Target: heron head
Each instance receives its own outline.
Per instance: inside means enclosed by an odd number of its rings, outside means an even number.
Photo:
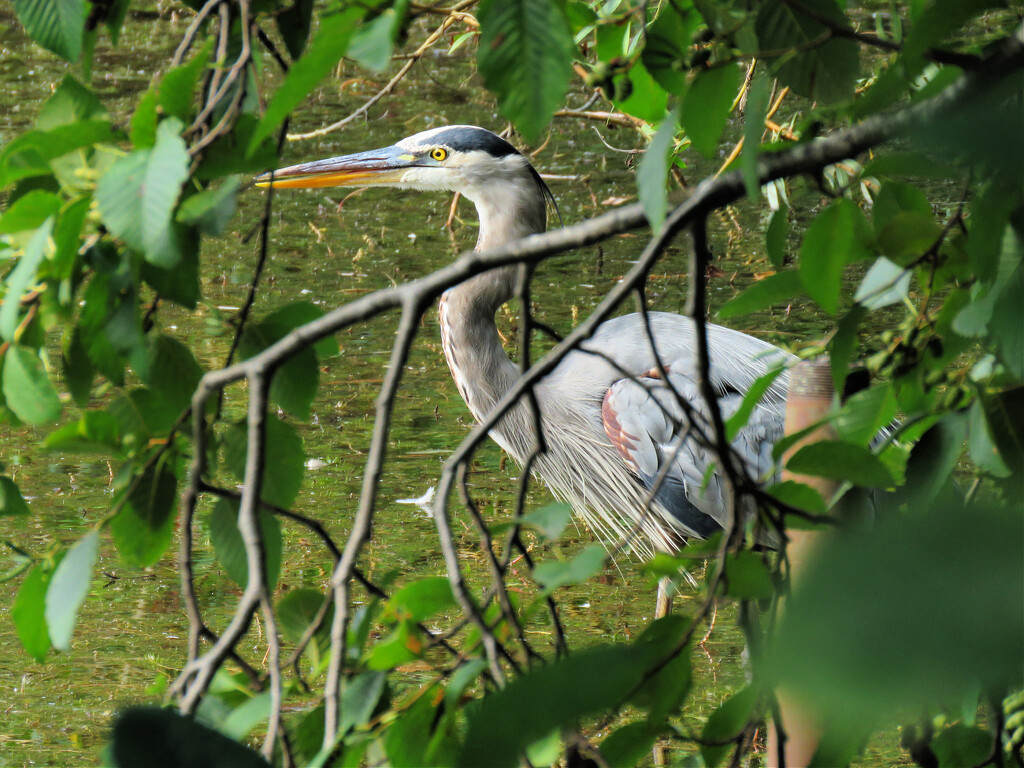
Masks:
[[[457,125],[431,129],[408,137],[388,147],[291,166],[261,176],[256,180],[257,186],[282,188],[386,186],[413,189],[457,192],[477,203],[514,205],[522,198],[539,198],[542,204],[551,193],[526,158],[509,143],[492,132],[476,126]]]

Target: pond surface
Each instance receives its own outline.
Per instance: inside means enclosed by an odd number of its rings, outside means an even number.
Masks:
[[[79,764],[96,760],[112,715],[123,704],[161,700],[149,687],[156,678],[174,674],[185,659],[186,622],[179,600],[174,547],[157,565],[142,572],[124,567],[106,538],[89,598],[82,608],[72,650],[38,665],[22,652],[8,612],[20,580],[0,583],[0,766]],[[271,257],[254,310],[257,317],[302,298],[328,310],[363,294],[428,273],[476,242],[476,212],[463,200],[451,233],[445,227],[451,197],[375,189],[345,200],[337,190],[277,193],[274,203]],[[400,580],[445,573],[432,520],[416,507],[396,500],[419,497],[435,484],[441,464],[473,425],[442,360],[435,311],[429,312],[413,353],[398,401],[373,542],[364,553],[364,568],[373,579],[398,570]],[[357,503],[376,396],[387,365],[396,319],[388,317],[339,333],[340,357],[325,362],[312,424],[299,426],[315,468],[308,471],[296,509],[317,517],[342,541]],[[0,434],[0,459],[30,499],[34,515],[29,521],[0,519],[0,539],[40,554],[57,542],[72,543],[100,519],[110,499],[113,468],[99,457],[46,453],[36,447],[43,431],[5,427]],[[370,119],[316,140],[289,143],[283,165],[385,145],[414,132],[442,124],[472,123],[498,130],[505,126],[473,76],[467,47],[448,58],[442,50],[424,57],[393,95],[371,110]],[[575,223],[635,197],[631,152],[642,144],[631,130],[565,120],[555,122],[550,140],[533,161],[541,172],[567,178],[549,181],[566,224]],[[222,365],[231,336],[224,322],[243,303],[257,255],[254,243],[242,241],[260,215],[263,192],[246,192],[228,232],[203,252],[203,304],[195,314],[163,306],[159,319],[167,331],[187,341],[208,369]],[[538,319],[566,334],[629,268],[645,242],[642,232],[549,260],[538,269],[533,291]],[[594,581],[559,596],[572,646],[636,637],[654,608],[653,588],[632,561],[623,558]],[[122,118],[168,60],[187,21],[165,11],[130,16],[119,50],[99,49],[94,84],[110,110]],[[54,57],[28,45],[8,7],[0,10],[0,142],[24,129],[66,70]],[[769,266],[762,253],[762,210],[746,205],[723,212],[711,221],[717,271],[708,284],[713,307],[720,306]],[[682,727],[690,732],[728,694],[743,684],[742,641],[729,608],[722,608],[710,638],[694,652],[696,686]],[[346,67],[344,75],[322,87],[292,120],[293,131],[317,129],[356,108],[387,80]],[[787,347],[823,338],[830,320],[801,302],[742,319],[733,326]],[[506,519],[515,507],[516,471],[493,444],[477,453],[472,491],[488,520]],[[303,529],[285,527],[286,550],[278,594],[305,581],[325,585],[331,563],[322,548]],[[648,298],[653,309],[681,312],[686,297],[686,243],[680,240],[652,274]],[[239,591],[215,570],[201,529],[198,591],[215,627],[223,625]],[[862,765],[903,763],[894,734],[886,734]],[[463,514],[453,523],[468,562],[476,548],[476,535]],[[573,527],[558,548],[568,554],[593,540],[589,531]],[[702,161],[684,173],[691,184],[716,168]],[[548,491],[534,486],[528,502],[533,509],[551,501]],[[513,334],[517,312],[506,309],[502,329]],[[683,593],[675,608],[685,613],[696,597]],[[239,408],[242,394],[233,393],[227,407]],[[572,93],[569,102],[580,106],[587,95]],[[821,203],[815,194],[803,201],[808,208]],[[9,567],[10,550],[4,550],[0,568]]]

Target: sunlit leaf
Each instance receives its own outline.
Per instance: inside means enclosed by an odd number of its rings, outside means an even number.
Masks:
[[[893,422],[897,409],[897,404],[891,383],[883,382],[850,396],[842,406],[835,420],[836,429],[840,438],[853,444],[867,445],[878,435],[880,430]]]
[[[854,299],[868,310],[873,310],[896,303],[902,302],[908,295],[912,272],[895,264],[884,257],[879,257],[863,278],[855,294]]]
[[[49,218],[58,212],[61,206],[61,199],[51,192],[42,190],[34,190],[20,197],[0,215],[0,234],[10,234],[38,228]]]
[[[61,412],[61,404],[57,393],[36,351],[19,346],[10,346],[3,357],[2,391],[7,405],[19,419],[31,424],[47,424],[57,420]]]
[[[548,560],[538,564],[534,570],[534,577],[545,589],[550,590],[566,585],[580,583],[594,576],[603,568],[607,554],[603,546],[599,544],[591,544],[570,561]]]
[[[98,532],[93,530],[80,539],[67,553],[55,569],[46,592],[45,605],[45,616],[50,638],[54,648],[63,651],[69,650],[79,608],[89,592],[93,567],[96,561],[99,538]]]
[[[248,582],[248,559],[244,541],[238,527],[238,501],[220,498],[209,516],[209,535],[219,562],[232,580],[240,587],[245,588]],[[272,591],[279,576],[282,556],[283,542],[279,520],[271,513],[261,510],[259,514],[259,519],[263,542],[263,551],[268,588]]]
[[[353,34],[346,55],[362,66],[374,72],[382,72],[389,66],[394,48],[394,44],[403,22],[408,0],[397,0],[394,5],[383,9],[377,17],[361,25]]]
[[[388,608],[395,615],[403,619],[420,622],[454,605],[455,600],[448,577],[430,577],[411,582],[400,589],[388,600]]]
[[[14,10],[29,36],[42,47],[71,62],[77,61],[81,52],[87,4],[84,0],[13,0]]]
[[[726,319],[757,311],[789,301],[803,292],[800,275],[796,270],[790,269],[770,275],[754,282],[722,306],[717,312],[719,319]]]
[[[817,490],[805,484],[791,480],[787,480],[770,485],[766,490],[768,494],[787,506],[812,514],[824,514],[827,509],[826,502]]]
[[[820,441],[803,446],[787,461],[786,469],[797,474],[827,477],[838,480],[846,480],[863,487],[885,487],[891,485],[893,480],[885,465],[868,448],[841,441]]]
[[[182,715],[175,710],[152,707],[135,707],[120,712],[115,720],[111,738],[114,761],[117,766],[138,766],[160,764],[182,766],[231,766],[235,768],[270,768],[270,764],[257,752],[192,718]]]
[[[192,116],[195,88],[206,65],[215,41],[211,35],[200,50],[187,62],[166,72],[157,87],[157,103],[164,114],[178,119],[186,125]]]
[[[786,369],[782,367],[778,367],[758,377],[749,387],[736,411],[728,418],[725,425],[728,441],[732,442],[747,423],[751,413],[774,382]]]
[[[114,144],[120,139],[120,135],[107,120],[89,120],[61,126],[48,131],[36,130],[23,133],[6,144],[0,151],[0,186],[6,186],[20,179],[52,173],[51,162],[75,150],[97,144]]]
[[[21,316],[20,305],[22,295],[36,281],[36,273],[48,250],[48,240],[52,232],[54,220],[49,217],[34,233],[18,263],[7,278],[5,299],[0,307],[0,337],[9,342],[14,342]]]
[[[675,114],[670,114],[661,124],[642,157],[637,172],[637,184],[639,197],[652,230],[657,232],[663,224],[667,210],[667,180],[672,157],[676,120]]]
[[[417,658],[422,654],[423,645],[419,631],[411,621],[402,621],[396,625],[395,629],[386,637],[371,647],[366,655],[365,662],[367,667],[372,670],[383,671],[390,670]]]
[[[204,372],[190,349],[180,341],[166,334],[158,334],[151,340],[145,370],[140,372],[140,376],[145,384],[163,397],[171,408],[181,412],[190,406],[192,396],[195,391]]]
[[[7,516],[26,516],[30,514],[30,509],[25,501],[17,484],[11,479],[7,477],[0,477],[0,517]]]
[[[69,125],[83,121],[105,119],[110,117],[102,104],[92,91],[70,75],[65,75],[60,84],[40,110],[35,122],[35,127],[44,131],[65,125]]]
[[[613,101],[616,107],[627,114],[641,119],[653,125],[659,123],[664,119],[669,95],[652,77],[640,61],[635,61],[626,74],[618,76],[615,80],[615,93]]]
[[[730,64],[714,67],[700,71],[687,90],[682,100],[680,121],[693,146],[705,156],[711,158],[716,154],[719,139],[726,124],[742,78],[738,64]]]
[[[352,34],[365,9],[361,7],[350,7],[340,12],[319,17],[319,30],[302,55],[293,65],[282,83],[272,96],[262,117],[248,142],[247,154],[252,155],[260,145],[334,68],[346,52]]]
[[[46,594],[53,575],[52,566],[44,562],[39,562],[31,569],[22,582],[11,608],[11,616],[19,639],[26,652],[38,662],[42,663],[51,645],[45,614],[46,606]]]
[[[562,104],[572,73],[572,63],[575,47],[563,5],[542,0],[482,0],[476,15],[481,25],[478,47],[478,68],[487,88],[496,95],[501,114],[514,122],[527,141],[532,142],[537,140],[553,114]]]
[[[121,446],[118,421],[112,415],[104,411],[86,410],[78,420],[64,424],[47,436],[43,444],[47,449],[65,452],[100,452],[105,453],[120,452]]]
[[[835,315],[838,311],[843,267],[849,264],[871,254],[864,241],[866,226],[863,215],[854,203],[844,198],[839,198],[816,216],[806,231],[800,250],[799,275],[807,292],[828,314]]]
[[[561,502],[554,502],[523,516],[521,523],[534,528],[542,534],[543,538],[549,541],[553,541],[558,539],[572,518],[571,506]]]

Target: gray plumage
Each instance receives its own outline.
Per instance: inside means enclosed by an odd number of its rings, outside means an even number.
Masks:
[[[713,453],[695,438],[675,392],[691,405],[697,425],[708,435],[708,408],[699,393],[693,321],[683,316],[654,312],[649,314],[652,335],[668,379],[661,377],[643,319],[635,314],[609,320],[578,350],[571,352],[535,389],[547,449],[532,466],[556,496],[566,500],[606,539],[643,551],[674,551],[687,536],[705,537],[725,524],[728,513],[718,473],[708,471],[714,463]],[[477,249],[491,248],[545,229],[548,190],[529,162],[508,143],[486,130],[472,126],[452,126],[419,133],[386,148],[275,171],[272,182],[279,186],[376,185],[459,192],[476,205],[480,221]],[[481,273],[444,293],[439,309],[443,350],[457,387],[473,415],[481,421],[518,378],[519,370],[504,351],[495,322],[495,311],[515,294],[515,267],[504,267]],[[735,330],[708,325],[712,380],[724,418],[732,414],[753,382],[772,367],[789,363],[794,358],[770,344]],[[732,444],[752,478],[766,482],[774,475],[771,446],[782,435],[787,376],[784,372],[774,381]],[[489,433],[521,465],[535,446],[533,418],[525,401],[518,402]],[[652,500],[651,490],[660,474],[664,476]]]

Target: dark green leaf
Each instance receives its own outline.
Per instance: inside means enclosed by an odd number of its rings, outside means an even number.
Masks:
[[[683,93],[686,83],[688,44],[694,32],[701,22],[700,14],[688,3],[666,3],[661,5],[656,18],[646,29],[646,44],[641,53],[641,61],[653,78],[665,91],[678,95]]]
[[[185,124],[191,119],[195,89],[200,76],[205,68],[214,43],[214,37],[209,37],[203,47],[188,62],[166,72],[157,87],[157,103],[166,115],[176,118]]]
[[[730,750],[730,744],[724,743],[736,738],[754,715],[758,698],[757,691],[751,686],[747,686],[727,699],[707,719],[701,737],[706,743],[701,746],[701,753],[705,765],[711,768],[718,765],[721,760]]]
[[[188,177],[190,159],[180,132],[183,125],[171,117],[161,122],[157,129],[156,142],[152,149],[138,149],[115,162],[99,180],[96,191],[96,198],[103,221],[111,232],[144,255],[146,261],[160,267],[171,268],[177,265],[181,257],[178,231],[172,226],[174,209],[183,184]]]
[[[383,694],[386,682],[386,673],[376,671],[363,673],[345,681],[341,698],[341,715],[339,723],[339,733],[343,734],[352,729],[368,722]]]
[[[828,27],[783,0],[768,0],[760,6],[756,21],[756,32],[761,50],[768,51],[794,50],[792,55],[772,58],[774,72],[781,82],[798,94],[825,103],[834,103],[852,99],[859,72],[859,48],[854,40],[829,34]],[[851,26],[835,0],[805,0],[804,5],[812,11],[843,27]]]
[[[7,516],[26,516],[30,514],[30,510],[22,495],[18,486],[14,481],[7,477],[0,477],[0,517]]]
[[[817,490],[805,484],[790,480],[786,480],[772,485],[766,489],[768,494],[787,506],[813,514],[824,514],[827,510],[826,502]]]
[[[766,251],[770,262],[777,269],[782,269],[785,263],[786,258],[789,223],[788,219],[789,209],[788,205],[782,204],[779,209],[773,211],[766,230],[765,237]]]
[[[1000,393],[987,395],[983,401],[989,429],[1002,458],[1006,465],[1019,471],[1024,467],[1024,387],[1017,387]]]
[[[572,75],[572,63],[575,47],[563,4],[541,0],[483,0],[479,6],[477,16],[481,26],[478,47],[478,68],[487,88],[495,94],[502,115],[513,121],[528,142],[537,140],[553,114],[561,106]]]
[[[738,64],[729,64],[700,71],[687,90],[682,100],[680,121],[693,146],[704,155],[710,158],[715,156],[721,134],[725,127],[742,78]]]
[[[753,283],[736,296],[731,299],[718,310],[718,318],[725,319],[746,314],[789,301],[802,293],[802,285],[800,273],[793,269],[775,273]]]
[[[866,446],[878,435],[881,429],[891,424],[896,415],[897,404],[891,383],[884,382],[852,395],[843,405],[835,420],[835,424],[839,437],[848,442]]]
[[[676,124],[676,117],[673,112],[662,122],[640,161],[637,173],[637,184],[639,196],[652,231],[658,231],[664,222],[667,209],[667,179],[672,157]]]
[[[943,235],[943,229],[934,219],[931,213],[904,212],[896,215],[889,220],[877,235],[878,249],[898,263],[916,259],[934,247]]]
[[[126,562],[137,567],[147,567],[156,563],[170,546],[176,521],[177,497],[177,478],[169,461],[165,458],[148,468],[139,476],[131,478],[131,485],[121,509],[109,522],[110,532],[119,552]]]
[[[884,257],[879,257],[858,286],[854,299],[868,310],[873,310],[903,301],[908,297],[912,271],[899,266]]]
[[[649,756],[653,745],[659,734],[659,730],[652,727],[648,722],[640,721],[626,724],[618,728],[606,737],[600,744],[601,755],[611,768],[631,768],[642,763],[644,758]]]
[[[936,47],[957,30],[968,20],[990,8],[1004,6],[1003,0],[935,0],[925,6],[915,19],[903,47],[903,63],[912,78],[926,65],[925,54],[930,48]]]
[[[1009,476],[1011,472],[1002,459],[999,451],[990,431],[983,401],[980,397],[973,404],[970,410],[970,419],[968,443],[968,448],[971,459],[979,468],[992,475],[1001,478]]]
[[[10,234],[38,228],[49,218],[59,211],[61,204],[61,199],[54,193],[42,190],[34,190],[18,198],[0,217],[0,234]]]
[[[182,412],[190,406],[192,396],[195,391],[204,372],[189,348],[176,339],[165,334],[158,334],[151,342],[148,352],[148,359],[144,371],[140,371],[140,377],[144,383],[163,397],[172,409]]]
[[[603,546],[599,544],[591,544],[570,561],[548,560],[537,565],[533,574],[535,579],[547,590],[552,590],[558,587],[580,583],[597,574],[604,566],[607,554]]]
[[[649,625],[637,640],[637,646],[642,648],[653,658],[664,660],[671,656],[636,692],[631,698],[632,702],[649,711],[649,723],[655,727],[677,714],[690,690],[692,682],[691,649],[689,645],[682,646],[692,621],[685,616],[669,615],[656,620]]]
[[[992,315],[989,324],[989,332],[996,345],[1001,361],[1018,381],[1024,380],[1024,322],[1021,310],[1021,298],[1024,294],[1024,265],[1020,265],[1014,270],[994,303]],[[1020,242],[1016,245],[1020,254]]]
[[[393,595],[388,602],[388,608],[397,618],[420,622],[454,605],[455,599],[447,577],[431,577],[418,580],[404,586]]]
[[[325,596],[317,590],[308,588],[299,588],[288,591],[277,603],[277,615],[281,632],[288,642],[297,644],[311,625],[323,605]],[[329,633],[333,609],[333,605],[315,635],[319,640],[325,640]]]
[[[767,77],[759,74],[751,81],[744,110],[743,143],[741,166],[748,198],[755,205],[759,199],[760,182],[758,174],[758,150],[765,127],[764,123],[769,104],[769,85]]]
[[[18,346],[10,346],[4,356],[2,380],[2,390],[7,405],[19,419],[31,424],[47,424],[57,420],[61,412],[61,403],[38,354],[33,350]]]
[[[989,282],[995,279],[999,270],[1009,216],[1014,206],[1020,204],[1020,193],[1014,194],[1012,186],[995,183],[991,183],[984,186],[979,194],[973,197],[970,202],[970,216],[967,221],[969,235],[967,248],[972,269],[979,280]]]
[[[758,553],[750,551],[741,551],[729,555],[725,561],[725,594],[731,597],[742,600],[757,600],[769,598],[774,594],[774,585],[767,567]]]
[[[240,587],[245,588],[248,582],[248,560],[244,542],[238,527],[238,501],[220,498],[209,516],[209,535],[219,562],[232,580]],[[279,520],[271,513],[261,510],[259,513],[268,588],[272,591],[280,573],[283,543]]]
[[[180,224],[175,224],[171,226],[180,252],[178,264],[174,268],[160,266],[146,261],[141,266],[141,274],[146,283],[156,290],[161,297],[174,302],[188,309],[194,309],[201,295],[199,276],[199,246],[200,238],[198,229],[186,227]]]
[[[403,711],[402,715],[388,730],[383,741],[389,764],[395,768],[420,768],[428,764],[426,760],[426,749],[429,743],[433,724],[438,714],[429,697],[422,696],[411,707]]]
[[[57,279],[66,279],[72,276],[75,267],[79,260],[79,253],[83,237],[83,228],[92,203],[91,197],[80,197],[69,204],[60,214],[53,234],[56,250],[49,268],[51,275]]]
[[[269,503],[288,508],[297,496],[304,475],[305,454],[301,438],[293,427],[271,416],[266,422],[265,461],[262,488],[262,498]],[[244,478],[246,454],[246,429],[244,423],[226,431],[223,438],[224,461],[228,469],[239,481]]]
[[[43,444],[47,449],[68,452],[81,451],[85,452],[118,453],[122,449],[118,422],[112,415],[104,411],[89,410],[85,412],[78,420],[63,425],[47,436]]]
[[[875,233],[880,234],[886,225],[902,213],[913,213],[933,220],[933,215],[931,205],[923,192],[915,186],[909,184],[887,180],[882,186],[875,198],[872,207],[872,220]]]
[[[177,216],[178,221],[198,227],[204,234],[215,236],[223,234],[235,211],[237,194],[240,184],[239,177],[229,177],[218,189],[209,189],[191,196],[184,200],[179,209]]]
[[[42,47],[71,62],[77,61],[81,52],[87,4],[84,0],[13,0],[14,10],[29,36]]]
[[[109,414],[116,420],[122,437],[127,445],[133,442],[137,445],[144,444],[154,437],[165,437],[181,413],[168,405],[164,398],[147,388],[138,388],[116,398],[107,409]]]
[[[53,573],[52,567],[44,561],[36,564],[24,579],[11,608],[11,616],[19,639],[26,652],[38,662],[42,663],[51,645],[45,617],[45,603],[46,595]]]
[[[94,530],[84,536],[68,551],[54,571],[47,589],[45,615],[49,634],[53,647],[62,651],[69,651],[78,610],[88,593],[91,583],[93,567],[96,561],[99,537],[98,532]]]
[[[955,768],[961,766],[981,765],[986,762],[992,748],[993,734],[979,727],[970,727],[957,723],[943,729],[929,742],[929,747],[938,759],[940,768]]]
[[[953,471],[963,450],[967,435],[967,422],[964,414],[952,413],[944,417],[924,434],[914,447],[907,465],[906,485],[898,491],[900,498],[922,512],[948,487],[953,475]]]
[[[252,155],[260,145],[334,68],[345,54],[353,31],[365,11],[359,7],[350,7],[338,13],[321,16],[319,30],[302,57],[294,63],[281,85],[272,96],[265,112],[248,143],[247,154]]]
[[[737,410],[727,419],[726,424],[727,439],[732,442],[747,423],[753,410],[759,403],[764,394],[778,377],[786,368],[778,367],[758,377],[749,388]]]
[[[293,0],[292,4],[274,15],[278,30],[292,59],[297,60],[302,54],[310,33],[314,0]]]
[[[866,310],[860,304],[854,304],[846,314],[842,317],[837,325],[836,331],[828,345],[830,362],[832,369],[834,388],[836,392],[844,392],[846,377],[858,343],[858,329],[861,322],[866,315]]]
[[[23,293],[36,282],[38,269],[49,249],[48,241],[52,232],[54,222],[52,218],[48,218],[33,235],[17,265],[11,272],[6,281],[7,285],[5,299],[0,307],[0,337],[9,342],[14,342],[20,319],[20,303]]]
[[[65,384],[75,402],[81,407],[85,407],[91,394],[91,390],[95,375],[95,368],[90,358],[79,327],[75,327],[68,341],[62,359]]]
[[[845,480],[864,487],[886,487],[892,484],[893,480],[884,463],[867,448],[842,441],[820,441],[803,446],[788,460],[786,467],[789,471],[798,474],[827,477],[838,480]]]
[[[835,726],[845,722],[870,730],[879,720],[897,711],[927,711],[940,702],[962,701],[970,691],[1019,686],[1024,672],[1020,650],[1024,645],[1024,539],[1019,510],[1006,510],[978,507],[966,510],[947,495],[911,516],[901,516],[896,509],[881,509],[871,530],[844,530],[842,535],[823,539],[804,569],[780,624],[774,663],[778,681]]]
[[[534,669],[487,696],[478,708],[468,713],[468,726],[462,750],[456,761],[457,766],[487,766],[498,768],[517,766],[519,756],[528,745],[545,736],[555,727],[568,727],[584,716],[619,704],[632,689],[654,661],[650,650],[641,645],[591,648]]]
[[[854,203],[844,198],[839,198],[817,215],[808,228],[800,249],[799,275],[807,292],[828,314],[834,315],[838,312],[842,273],[843,268],[848,264],[865,257],[870,253],[864,241],[866,226],[862,213]]]
[[[131,768],[156,765],[181,766],[230,766],[234,768],[271,768],[269,764],[256,752],[215,730],[173,710],[153,707],[135,707],[121,712],[115,720],[112,735],[112,750],[115,764],[121,768]]]
[[[916,151],[892,151],[876,156],[874,160],[864,166],[863,177],[882,176],[897,176],[933,179],[942,179],[949,178],[951,174],[950,168],[935,161],[932,157]]]

